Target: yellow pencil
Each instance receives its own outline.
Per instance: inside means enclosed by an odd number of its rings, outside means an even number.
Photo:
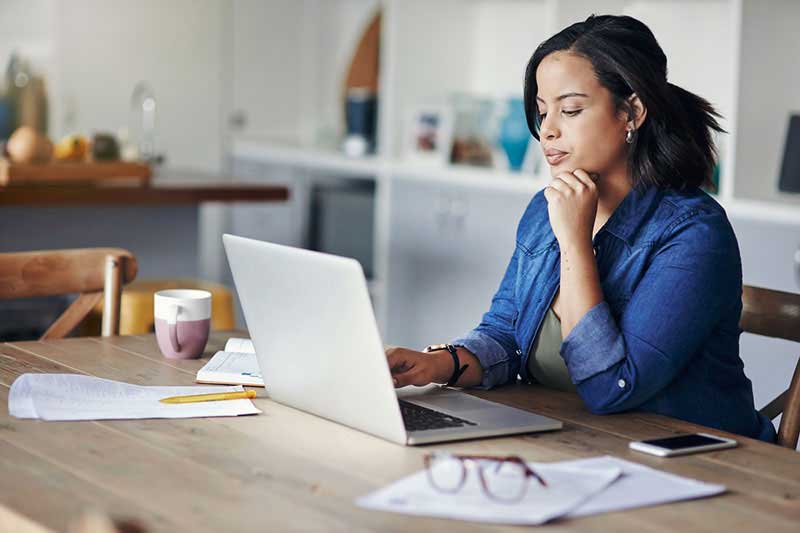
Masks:
[[[183,396],[174,396],[161,399],[160,402],[165,403],[185,403],[211,401],[238,399],[252,399],[256,397],[256,391],[252,390],[247,390],[239,392],[213,393]]]

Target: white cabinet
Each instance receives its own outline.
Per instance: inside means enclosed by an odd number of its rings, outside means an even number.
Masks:
[[[420,349],[428,344],[446,341],[464,333],[478,324],[501,280],[514,249],[517,224],[532,195],[524,192],[500,192],[490,189],[437,184],[415,179],[398,178],[392,182],[389,249],[387,342]]]

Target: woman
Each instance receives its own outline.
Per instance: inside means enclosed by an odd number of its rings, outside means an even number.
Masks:
[[[387,352],[396,386],[446,382],[458,386],[488,388],[522,379],[577,392],[591,411],[600,414],[638,409],[658,413],[768,441],[775,441],[774,426],[754,409],[751,383],[745,375],[739,353],[741,298],[741,264],[737,241],[723,209],[698,187],[709,185],[716,157],[711,130],[722,131],[715,118],[718,114],[707,101],[668,82],[666,58],[651,31],[642,22],[627,16],[592,16],[565,29],[541,44],[530,59],[525,76],[525,106],[530,130],[540,142],[551,171],[552,182],[532,199],[518,226],[516,249],[490,308],[476,328],[450,345],[431,346],[427,354],[397,347]]]

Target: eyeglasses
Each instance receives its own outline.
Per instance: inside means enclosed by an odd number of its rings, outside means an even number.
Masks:
[[[531,477],[543,487],[547,487],[547,483],[518,456],[497,457],[474,455],[457,455],[437,452],[432,454],[427,454],[424,459],[428,480],[433,487],[442,492],[455,493],[462,489],[467,478],[468,468],[477,468],[483,492],[490,498],[497,501],[511,503],[520,501],[526,495]]]

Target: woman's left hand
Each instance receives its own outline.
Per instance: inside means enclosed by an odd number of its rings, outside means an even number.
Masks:
[[[591,243],[598,202],[598,193],[596,185],[588,173],[580,169],[576,169],[572,172],[564,172],[557,175],[545,189],[544,194],[548,204],[548,214],[552,229],[562,248],[569,244],[585,242]]]

